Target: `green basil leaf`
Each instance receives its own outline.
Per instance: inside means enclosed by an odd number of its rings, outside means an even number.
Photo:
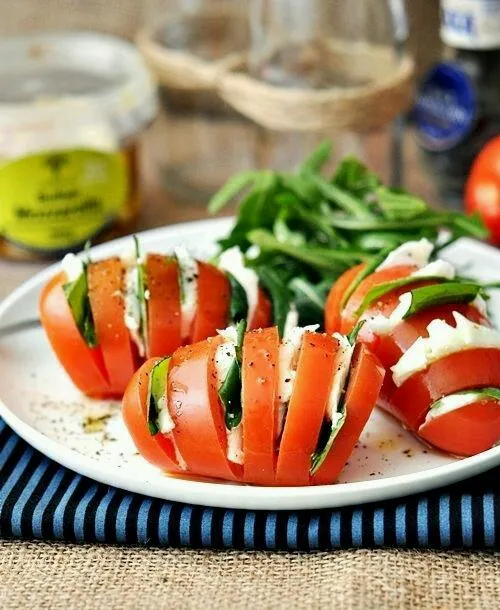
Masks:
[[[229,309],[230,317],[230,323],[235,324],[242,320],[246,321],[248,317],[248,301],[246,293],[243,287],[231,273],[227,272],[226,273],[231,289],[230,310]]]
[[[448,304],[471,303],[481,292],[481,286],[474,284],[468,284],[453,282],[446,282],[446,283],[422,287],[411,291],[412,298],[411,305],[404,317],[406,319],[415,314],[425,309],[436,306]]]
[[[160,431],[158,419],[159,419],[161,402],[165,400],[166,395],[167,379],[171,358],[164,358],[154,365],[150,372],[149,381],[147,405],[148,428],[151,435],[155,435]],[[167,408],[166,403],[162,408]]]
[[[256,269],[260,281],[266,289],[270,297],[272,303],[273,319],[273,324],[277,326],[280,337],[282,338],[284,333],[286,321],[291,305],[291,294],[286,284],[277,270],[270,266],[262,267]]]
[[[347,339],[348,339],[350,345],[353,346],[356,344],[358,336],[366,321],[364,320],[360,320],[355,326],[351,332],[347,335]]]
[[[241,390],[242,385],[241,376],[242,349],[246,325],[246,321],[241,321],[236,326],[237,336],[236,355],[219,390],[219,397],[225,409],[225,421],[227,429],[230,430],[236,427],[240,424],[242,417]]]
[[[140,314],[140,324],[139,333],[143,341],[147,354],[148,348],[148,320],[147,297],[147,276],[145,266],[140,262],[140,248],[138,239],[134,234],[135,252],[138,278],[137,287],[137,298],[139,302]]]
[[[324,140],[306,159],[299,168],[298,172],[299,174],[310,173],[319,173],[326,163],[330,160],[333,146],[331,140]]]
[[[394,248],[386,248],[365,265],[363,269],[360,270],[347,289],[344,294],[341,303],[342,310],[352,295],[364,279],[373,273],[377,268],[386,258],[390,252],[394,250]]]
[[[332,422],[325,419],[322,426],[316,450],[311,457],[311,461],[310,476],[314,475],[320,468],[324,462],[328,454],[332,448],[333,444],[343,425],[345,423],[346,415],[345,403],[343,403],[339,410],[340,416],[333,426]]]
[[[446,283],[450,280],[440,277],[414,277],[411,276],[380,284],[373,287],[368,291],[359,307],[355,312],[357,316],[361,315],[375,302],[390,292],[409,285],[424,281],[434,281],[442,283]]]
[[[208,209],[211,214],[217,213],[227,205],[246,188],[253,185],[259,176],[259,172],[253,171],[244,171],[231,177],[215,195],[209,200]]]
[[[98,345],[88,292],[87,271],[87,265],[84,265],[84,271],[74,282],[70,282],[63,285],[63,290],[74,319],[79,331],[86,343],[91,349]]]

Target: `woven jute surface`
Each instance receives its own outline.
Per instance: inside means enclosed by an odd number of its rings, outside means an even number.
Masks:
[[[404,608],[470,610],[498,607],[498,592],[500,588],[500,554],[396,551],[344,551],[306,555],[152,549],[36,543],[2,542],[0,546],[0,606],[2,610],[33,609],[58,609],[85,610],[105,608],[136,609],[229,609],[326,608],[376,610]]]

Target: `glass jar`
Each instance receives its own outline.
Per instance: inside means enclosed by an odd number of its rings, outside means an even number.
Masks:
[[[129,231],[137,214],[139,206],[138,179],[138,146],[140,135],[153,118],[156,110],[155,90],[148,72],[133,46],[120,39],[100,34],[81,32],[66,32],[5,39],[0,42],[0,254],[13,258],[34,259],[59,257],[64,252],[79,249],[89,240],[97,241]]]
[[[222,78],[221,91],[226,100],[259,125],[257,160],[259,166],[288,170],[293,168],[325,138],[331,138],[335,144],[335,164],[340,157],[353,154],[366,161],[387,180],[401,181],[401,140],[403,132],[399,124],[394,130],[391,124],[411,104],[413,65],[404,48],[407,32],[404,4],[399,0],[357,0],[353,3],[342,0],[251,0],[251,41],[246,75],[242,75],[242,67],[235,64],[232,75]]]
[[[163,187],[177,201],[205,205],[208,199],[233,173],[250,167],[253,162],[253,143],[254,131],[251,123],[222,101],[215,90],[218,67],[229,57],[244,52],[249,44],[247,0],[149,0],[145,4],[145,23],[137,37],[138,46],[159,82],[160,98],[160,113],[150,147]]]

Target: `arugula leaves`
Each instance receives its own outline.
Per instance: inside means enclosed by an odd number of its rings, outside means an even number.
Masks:
[[[167,379],[171,358],[168,357],[161,360],[150,371],[147,405],[147,410],[148,428],[151,435],[155,435],[160,432],[159,421],[160,412],[162,408],[167,408],[167,404],[162,404],[165,400]]]
[[[83,268],[83,272],[75,281],[67,283],[63,285],[63,290],[75,321],[80,333],[88,346],[93,349],[98,345],[88,292],[87,269],[89,263],[84,263]]]
[[[415,314],[425,309],[435,306],[449,304],[470,303],[478,296],[484,293],[482,287],[478,284],[454,282],[447,282],[442,284],[428,286],[416,289],[411,292],[411,304],[404,317],[406,319]]]
[[[279,272],[271,267],[265,267],[263,266],[256,269],[260,281],[266,289],[271,299],[273,314],[273,325],[277,326],[280,338],[283,338],[287,316],[290,310],[292,300],[292,296],[290,291]]]
[[[244,336],[246,328],[246,320],[242,320],[236,326],[237,337],[236,350],[236,355],[219,390],[219,397],[225,409],[225,423],[228,430],[235,428],[241,423],[242,416],[241,389],[242,384],[241,379],[242,349]]]

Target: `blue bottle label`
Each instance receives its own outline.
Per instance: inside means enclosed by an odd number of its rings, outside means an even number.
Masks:
[[[432,68],[424,78],[419,88],[414,109],[414,118],[419,142],[423,148],[435,151],[443,151],[451,149],[461,142],[471,131],[475,122],[477,107],[476,94],[474,86],[467,74],[457,64],[450,62],[439,64]]]

